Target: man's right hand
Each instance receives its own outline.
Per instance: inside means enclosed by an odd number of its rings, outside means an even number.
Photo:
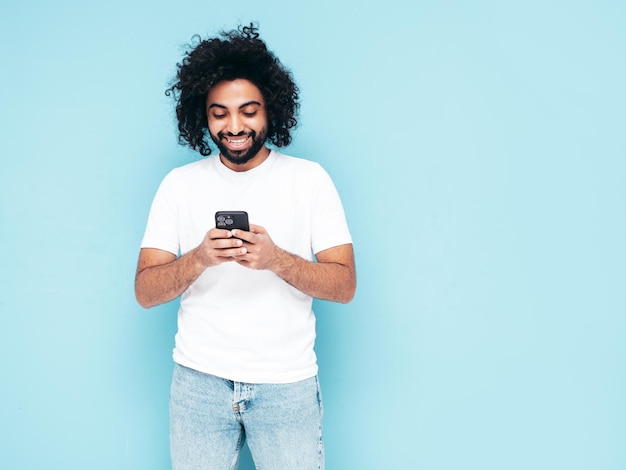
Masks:
[[[170,252],[154,248],[142,248],[139,257],[135,281],[135,295],[139,304],[146,308],[158,305],[172,300],[180,295],[208,268],[226,262],[236,260],[247,253],[242,240],[235,238],[229,230],[213,228],[207,232],[201,243],[194,249],[179,257]]]
[[[240,238],[235,238],[230,230],[214,228],[207,232],[201,244],[196,248],[197,254],[205,268],[229,261],[234,261],[239,257],[244,255],[248,252],[243,246],[243,242]]]

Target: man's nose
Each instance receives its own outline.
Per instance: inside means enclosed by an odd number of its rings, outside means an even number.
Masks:
[[[234,115],[232,116],[231,116],[228,123],[228,127],[227,129],[229,133],[236,135],[243,132],[244,128],[242,121],[238,116]]]

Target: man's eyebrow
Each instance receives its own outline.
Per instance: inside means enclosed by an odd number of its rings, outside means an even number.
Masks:
[[[239,109],[241,109],[251,105],[255,105],[262,106],[262,103],[259,102],[255,100],[251,100],[239,106]],[[227,109],[227,107],[221,104],[217,103],[211,103],[207,109],[211,109],[215,107],[218,108],[223,109]]]
[[[239,106],[239,109],[241,109],[248,106],[253,105],[263,106],[262,105],[260,102],[253,100],[250,101],[245,103]]]

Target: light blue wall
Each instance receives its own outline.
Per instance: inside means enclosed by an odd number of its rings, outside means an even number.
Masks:
[[[329,469],[526,470],[626,469],[626,115],[626,4],[621,1],[402,1],[369,2],[242,0],[237,2],[114,0],[100,2],[5,0],[0,5],[0,239],[3,250],[0,273],[0,469],[101,469],[156,470],[168,468],[167,405],[176,307],[173,303],[144,312],[133,298],[134,267],[149,205],[157,185],[168,170],[197,158],[177,145],[171,102],[162,94],[191,35],[206,34],[258,19],[263,37],[298,79],[303,95],[301,125],[289,153],[320,161],[333,176],[345,202],[357,253],[359,288],[355,300],[347,306],[317,302],[319,356],[325,397],[327,462]],[[246,457],[242,470],[253,468]]]

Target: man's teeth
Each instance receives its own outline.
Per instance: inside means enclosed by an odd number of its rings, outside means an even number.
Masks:
[[[229,143],[234,144],[243,144],[247,139],[247,137],[237,140],[227,139]]]

